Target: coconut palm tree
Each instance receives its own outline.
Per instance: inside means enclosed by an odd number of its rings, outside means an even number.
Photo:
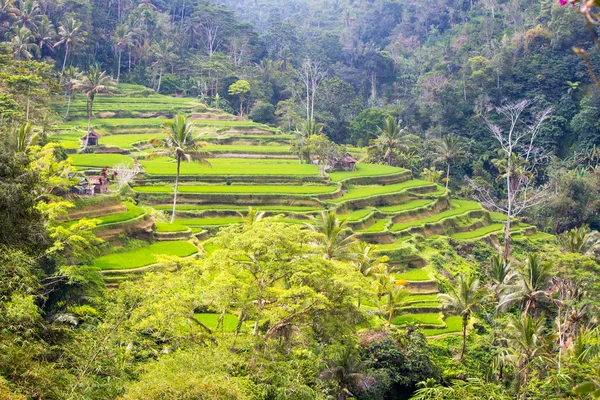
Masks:
[[[452,134],[448,134],[443,139],[435,141],[433,154],[434,160],[433,159],[434,164],[438,164],[443,163],[446,167],[446,179],[445,177],[446,188],[448,188],[450,178],[449,177],[451,164],[463,161],[466,159],[465,147],[461,139],[457,136]]]
[[[36,36],[37,45],[40,51],[40,56],[43,49],[45,48],[54,53],[54,40],[56,36],[56,32],[54,26],[50,20],[45,16],[44,16],[38,25],[38,28],[35,36]]]
[[[396,122],[395,117],[389,117],[384,123],[384,127],[379,127],[379,134],[377,138],[372,141],[371,148],[377,148],[384,152],[384,158],[389,166],[392,166],[393,162],[394,151],[398,150],[401,151],[408,151],[410,146],[414,140],[414,136],[407,133],[405,129],[400,127],[400,122]]]
[[[85,40],[81,30],[82,22],[72,17],[67,17],[64,22],[59,27],[59,41],[54,44],[54,47],[65,46],[65,55],[61,72],[61,76],[64,76],[64,71],[66,67],[67,60],[71,52]]]
[[[374,247],[367,242],[359,241],[352,246],[350,252],[350,258],[358,271],[365,277],[370,277],[385,273],[389,268],[388,264],[389,258],[388,256],[377,256],[374,252]],[[361,298],[360,293],[357,296],[357,307],[361,308]]]
[[[244,218],[244,224],[250,226],[261,221],[264,217],[266,213],[265,211],[260,212],[252,207],[250,206],[246,215],[243,215],[240,211],[236,212],[243,218]]]
[[[73,96],[76,90],[75,87],[76,84],[81,77],[81,75],[78,69],[72,66],[71,66],[65,70],[62,82],[62,86],[65,92],[65,96],[67,97],[67,107],[65,115],[62,119],[66,120],[68,119],[70,110],[71,102]]]
[[[172,213],[170,223],[174,223],[176,212],[176,206],[180,173],[180,165],[183,160],[189,162],[194,161],[210,167],[211,165],[207,160],[212,154],[201,149],[208,144],[198,141],[194,134],[193,124],[182,114],[176,114],[172,120],[165,121],[162,127],[165,131],[166,137],[163,139],[150,138],[149,143],[156,147],[162,148],[162,150],[153,151],[152,156],[169,156],[174,157],[177,164]]]
[[[115,50],[118,56],[117,66],[117,76],[116,81],[118,85],[120,79],[122,54],[124,50],[133,44],[132,33],[127,26],[123,25],[118,25],[116,28],[112,39],[114,44]]]
[[[404,281],[394,280],[393,284],[387,294],[388,298],[387,310],[388,316],[388,326],[391,326],[392,319],[396,311],[402,307],[405,303],[406,298],[411,294],[405,287],[406,282]]]
[[[17,32],[15,36],[11,38],[11,43],[13,47],[13,57],[17,60],[29,60],[33,58],[35,53],[39,53],[39,49],[37,45],[33,42],[35,39],[31,31],[26,27],[21,27]]]
[[[346,222],[338,219],[335,213],[323,211],[318,217],[311,217],[312,223],[306,225],[307,227],[315,232],[320,234],[321,243],[325,250],[325,256],[327,259],[338,258],[345,258],[351,245],[356,241],[354,234],[347,235],[345,227]]]
[[[159,93],[160,91],[163,73],[166,66],[173,58],[173,54],[171,50],[172,46],[171,42],[166,40],[162,40],[162,41],[155,43],[151,46],[151,52],[155,61],[154,60],[153,67],[158,69],[158,82],[156,88],[156,92]]]
[[[438,294],[438,298],[442,304],[442,308],[452,311],[453,313],[462,317],[462,342],[461,361],[466,353],[466,347],[467,327],[472,314],[475,311],[480,307],[484,292],[480,288],[479,280],[471,276],[459,275],[456,280],[456,283],[450,287],[450,293]]]
[[[344,400],[355,397],[354,393],[367,390],[371,385],[375,383],[374,379],[365,374],[368,365],[361,360],[357,350],[352,347],[348,346],[337,353],[326,361],[327,368],[320,374],[321,379],[334,381],[336,384],[336,400]]]
[[[106,71],[101,71],[98,65],[96,65],[91,67],[88,73],[84,75],[74,83],[74,89],[83,92],[87,98],[86,106],[88,121],[87,133],[91,132],[91,117],[92,119],[94,101],[97,94],[110,94],[117,90],[114,80],[106,74]],[[87,149],[87,135],[84,145],[84,150]]]
[[[304,162],[302,161],[310,162],[310,153],[309,138],[314,135],[320,135],[323,133],[324,125],[310,120],[307,120],[299,126],[296,132],[296,137],[292,144],[292,150],[298,155],[300,163]]]
[[[491,257],[488,272],[492,288],[494,292],[494,297],[497,302],[499,299],[500,293],[503,289],[505,287],[512,284],[517,275],[511,263],[504,260],[501,254],[496,254]]]
[[[527,386],[532,368],[537,365],[544,365],[552,361],[549,352],[550,339],[545,330],[545,317],[534,318],[526,313],[522,313],[520,317],[511,316],[511,320],[506,328],[508,357],[507,358],[513,365],[517,374],[517,397],[521,397],[523,400],[527,400]]]
[[[548,295],[546,291],[551,279],[550,270],[551,267],[549,263],[540,261],[538,254],[530,253],[526,260],[524,270],[518,273],[515,285],[506,285],[503,291],[505,293],[500,299],[498,309],[503,310],[516,303],[521,303],[521,308],[523,313],[527,314],[533,309],[537,310],[543,302],[548,299]]]
[[[28,28],[31,32],[37,32],[38,27],[38,23],[41,21],[42,15],[38,2],[33,0],[26,0],[21,2],[20,12],[17,18],[17,23],[21,28],[24,27]]]
[[[591,231],[587,225],[582,226],[571,230],[560,235],[558,239],[561,246],[565,251],[587,255],[594,255],[597,250],[600,250],[600,233],[597,231]]]

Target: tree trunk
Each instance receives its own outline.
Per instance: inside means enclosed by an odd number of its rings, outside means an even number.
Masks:
[[[131,58],[131,49],[129,49],[128,64],[128,70],[129,82],[131,82],[131,76],[130,78],[131,72],[132,61]]]
[[[466,353],[466,345],[467,331],[468,317],[463,316],[462,325],[462,334],[463,338],[462,345],[461,358],[460,356],[461,361],[464,357]]]
[[[163,69],[162,66],[159,72],[159,79],[157,88],[156,92],[159,93],[160,93],[161,81],[162,79]]]
[[[64,77],[64,73],[66,66],[67,59],[69,54],[69,45],[67,45],[64,59],[61,74],[61,78]]]
[[[449,181],[450,165],[450,163],[447,163],[447,168],[446,179],[446,183],[445,188],[448,189]]]
[[[119,84],[120,78],[121,67],[121,63],[122,51],[119,51],[118,54],[118,59],[117,74],[116,83]]]
[[[170,222],[170,224],[173,224],[175,219],[176,213],[176,206],[178,190],[178,182],[179,184],[180,169],[181,159],[178,155],[177,160],[177,166],[176,177],[174,193],[173,202],[172,214]]]
[[[87,110],[88,122],[86,138],[84,142],[83,151],[87,150],[89,139],[89,135],[91,131],[91,117],[92,113],[93,101],[88,98],[86,105]]]
[[[504,241],[503,258],[505,263],[507,263],[510,250],[510,233],[511,225],[512,203],[511,181],[510,174],[507,178],[508,203],[507,214],[507,219],[505,229]]]
[[[71,94],[68,95],[68,100],[66,113],[63,119],[66,120],[67,120],[69,115],[71,102]]]

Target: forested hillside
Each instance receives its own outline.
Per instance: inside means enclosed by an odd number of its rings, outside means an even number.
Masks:
[[[246,399],[251,400],[600,399],[600,111],[599,0],[221,0],[0,0],[0,400],[81,400]]]

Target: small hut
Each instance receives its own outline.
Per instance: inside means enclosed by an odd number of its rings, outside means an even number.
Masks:
[[[356,165],[357,161],[353,156],[348,153],[347,152],[343,159],[343,169],[346,170],[355,171],[356,169]]]
[[[85,146],[86,141],[87,139],[87,146],[91,147],[95,147],[99,145],[99,139],[101,136],[96,131],[92,130],[82,137],[82,141]]]
[[[108,192],[108,178],[101,176],[89,176],[88,179],[88,189],[85,194],[95,195],[96,194],[103,194]]]

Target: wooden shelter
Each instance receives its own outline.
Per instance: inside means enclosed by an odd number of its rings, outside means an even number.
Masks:
[[[93,130],[92,130],[82,137],[82,143],[85,144],[87,139],[87,146],[91,147],[95,147],[99,145],[99,138],[102,136]]]

